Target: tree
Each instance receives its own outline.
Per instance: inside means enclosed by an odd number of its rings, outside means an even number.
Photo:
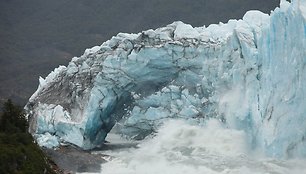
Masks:
[[[49,159],[44,155],[42,151],[37,144],[34,143],[33,138],[27,131],[28,127],[28,123],[22,108],[13,104],[12,100],[7,100],[4,104],[2,113],[0,119],[0,174],[4,173],[13,174],[51,174],[55,174],[51,167]]]
[[[4,103],[3,110],[0,121],[0,132],[7,132],[11,133],[18,132],[26,132],[28,128],[28,123],[22,108],[13,104],[13,102],[9,99]]]

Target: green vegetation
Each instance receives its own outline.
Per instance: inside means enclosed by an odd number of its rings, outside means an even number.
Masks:
[[[0,119],[0,174],[52,174],[54,173],[49,164],[49,160],[45,157],[42,151],[34,141],[31,135],[27,132],[28,126],[27,121],[25,115],[20,107],[14,105],[11,100],[4,103],[3,110]]]

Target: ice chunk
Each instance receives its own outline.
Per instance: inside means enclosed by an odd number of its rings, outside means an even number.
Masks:
[[[58,147],[59,146],[59,142],[58,137],[54,136],[51,135],[51,134],[47,132],[48,133],[38,135],[36,138],[38,144],[43,147],[50,148]]]
[[[181,22],[177,22],[175,23],[176,25],[176,30],[174,32],[174,38],[175,40],[179,40],[185,38],[199,38],[199,32],[190,25],[189,24],[185,24]]]

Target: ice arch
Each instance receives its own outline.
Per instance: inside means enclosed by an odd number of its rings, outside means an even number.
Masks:
[[[257,11],[248,11],[242,20],[231,20],[226,24],[211,25],[207,27],[194,28],[189,25],[177,22],[156,30],[150,30],[137,34],[125,34],[121,33],[99,46],[86,50],[83,56],[77,58],[73,58],[67,67],[61,66],[44,79],[40,78],[40,86],[30,99],[27,108],[31,126],[30,130],[36,137],[39,144],[51,147],[58,146],[60,142],[68,142],[86,149],[92,148],[102,143],[115,122],[121,118],[125,118],[122,128],[122,133],[132,136],[141,136],[152,131],[167,118],[183,118],[190,121],[199,122],[205,122],[206,118],[217,117],[229,127],[245,130],[249,136],[251,145],[264,151],[267,155],[281,157],[306,156],[305,136],[306,132],[306,99],[304,95],[306,91],[305,57],[306,39],[305,11],[306,7],[304,0],[297,0],[290,4],[285,1],[281,1],[281,7],[277,9],[269,16]]]

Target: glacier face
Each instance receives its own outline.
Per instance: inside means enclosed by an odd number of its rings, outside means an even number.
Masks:
[[[118,121],[116,128],[121,134],[137,139],[141,139],[153,132],[166,120],[180,118],[184,119],[193,124],[204,124],[210,118],[217,118],[228,127],[243,130],[247,133],[250,145],[255,149],[261,150],[267,155],[277,157],[306,157],[305,137],[306,133],[306,100],[304,96],[306,89],[306,73],[304,68],[306,61],[306,0],[296,0],[291,3],[281,0],[280,8],[276,8],[270,16],[257,11],[250,11],[246,13],[242,20],[231,20],[225,24],[214,24],[207,27],[194,28],[181,22],[176,22],[165,27],[136,34],[127,34],[121,33],[101,45],[86,50],[83,56],[73,58],[67,67],[61,66],[48,75],[46,79],[40,78],[40,84],[37,90],[30,99],[26,107],[30,122],[30,132],[36,137],[40,146],[55,147],[62,143],[70,143],[86,149],[93,148],[103,143],[107,134]]]

